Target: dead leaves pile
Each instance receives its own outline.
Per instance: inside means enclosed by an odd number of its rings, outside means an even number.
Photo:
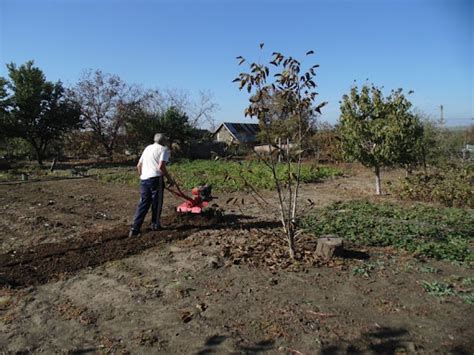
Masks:
[[[322,260],[315,255],[317,240],[314,236],[308,235],[301,235],[296,238],[296,256],[294,260],[289,257],[288,246],[287,242],[283,234],[278,231],[271,231],[259,229],[245,229],[238,231],[234,230],[228,233],[222,233],[218,236],[221,247],[220,256],[227,260],[226,265],[236,265],[245,264],[254,267],[266,267],[272,270],[283,269],[291,271],[301,271],[308,267],[319,265],[326,265],[332,267],[344,267],[345,263],[343,259],[336,258],[329,261]]]

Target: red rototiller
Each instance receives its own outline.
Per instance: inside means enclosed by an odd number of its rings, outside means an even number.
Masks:
[[[176,190],[171,188],[167,188],[168,191],[174,195],[185,200],[186,201],[179,205],[176,209],[178,213],[186,213],[201,214],[205,208],[209,205],[209,202],[213,199],[212,194],[212,186],[208,184],[192,188],[192,197],[188,196],[182,192],[178,185],[176,185]]]

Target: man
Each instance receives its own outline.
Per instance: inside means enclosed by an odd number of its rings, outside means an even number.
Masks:
[[[161,229],[160,219],[163,203],[164,185],[163,176],[165,176],[170,186],[174,184],[173,180],[169,174],[166,167],[170,155],[169,150],[165,145],[166,140],[163,134],[159,133],[154,135],[154,144],[147,146],[143,152],[137,165],[137,169],[140,176],[140,191],[141,197],[136,210],[134,221],[128,237],[138,236],[145,217],[151,205],[152,209],[152,220],[151,229],[156,231]]]

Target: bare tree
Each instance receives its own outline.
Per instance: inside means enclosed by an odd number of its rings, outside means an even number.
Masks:
[[[150,97],[150,93],[144,91],[138,86],[126,84],[119,76],[102,72],[99,69],[94,71],[90,70],[85,72],[80,80],[71,91],[70,94],[74,101],[80,105],[82,118],[85,127],[90,129],[94,132],[94,137],[104,148],[110,158],[112,158],[116,145],[118,137],[134,107],[142,104]]]
[[[245,115],[258,118],[265,135],[267,144],[280,151],[286,166],[286,173],[283,179],[278,176],[277,171],[278,162],[274,154],[269,154],[267,158],[261,157],[271,170],[278,197],[280,218],[288,244],[290,257],[295,258],[295,237],[297,233],[296,221],[298,210],[298,201],[304,140],[311,126],[308,121],[327,103],[323,102],[316,106],[313,105],[316,95],[314,78],[316,69],[319,65],[310,66],[305,73],[301,73],[302,64],[291,56],[287,57],[275,51],[269,64],[274,66],[276,73],[271,75],[269,66],[254,62],[249,64],[249,71],[240,73],[234,81],[240,83],[239,90],[245,89],[251,95],[249,99],[250,103],[245,111]],[[288,143],[283,150],[281,146],[275,146],[272,136],[275,121],[295,121],[296,129],[292,129],[287,133],[293,137],[293,150]],[[268,100],[269,95],[278,100],[278,112],[275,112],[274,100]],[[238,56],[239,65],[245,63],[245,58]],[[314,51],[308,51],[306,55],[312,55]],[[260,49],[264,46],[262,42]]]
[[[193,98],[189,92],[185,90],[168,88],[166,89],[159,89],[154,91],[154,97],[153,102],[150,108],[151,112],[157,112],[163,115],[169,108],[173,107],[186,114],[189,118],[190,125],[195,128],[208,125],[212,129],[215,125],[213,115],[218,109],[218,105],[214,100],[213,94],[209,91],[199,91],[197,97]]]

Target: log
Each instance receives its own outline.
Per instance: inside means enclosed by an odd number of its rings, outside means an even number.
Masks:
[[[341,252],[343,248],[343,239],[338,237],[334,235],[325,235],[318,238],[317,248],[316,249],[315,256],[325,259],[329,259],[333,258],[335,254]]]

